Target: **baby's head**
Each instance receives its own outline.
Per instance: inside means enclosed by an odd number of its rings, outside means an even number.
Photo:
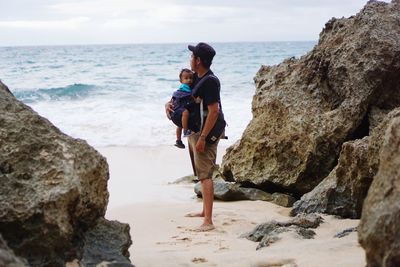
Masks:
[[[186,84],[190,86],[192,86],[191,85],[193,81],[193,72],[190,70],[185,68],[183,69],[182,69],[179,75],[180,81],[181,83]]]

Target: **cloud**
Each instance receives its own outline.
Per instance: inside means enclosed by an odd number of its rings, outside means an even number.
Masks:
[[[316,40],[325,23],[332,17],[347,17],[357,13],[365,4],[368,0],[282,0],[278,1],[258,0],[201,0],[81,0],[5,0],[0,17],[0,44],[25,43],[77,44],[104,43],[132,43],[139,42],[143,43],[164,42],[190,42],[204,40],[211,42],[244,41]]]
[[[90,19],[86,17],[78,17],[64,20],[24,20],[4,21],[0,21],[0,28],[12,28],[35,29],[39,29],[48,30],[55,29],[72,30],[79,29],[82,25],[82,24],[86,23],[90,21]]]

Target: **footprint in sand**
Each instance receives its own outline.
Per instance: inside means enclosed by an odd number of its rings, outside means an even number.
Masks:
[[[196,257],[191,260],[193,263],[199,264],[197,263],[204,263],[208,261],[204,258],[200,257],[198,258]]]
[[[176,238],[177,241],[191,242],[192,240],[192,239],[188,237],[184,237],[182,238]]]

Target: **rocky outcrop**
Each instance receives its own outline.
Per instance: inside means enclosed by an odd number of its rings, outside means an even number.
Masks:
[[[371,135],[362,139],[347,142],[343,144],[338,164],[332,172],[316,187],[310,192],[302,196],[302,198],[294,204],[292,214],[320,212],[351,218],[360,218],[363,203],[367,195],[368,190],[373,178],[377,172],[379,164],[379,155],[383,142],[386,129],[393,118],[400,117],[400,108],[396,108],[388,114],[381,115],[381,123],[370,130]]]
[[[383,145],[380,154],[378,172],[373,181],[364,204],[360,223],[358,231],[359,241],[366,252],[367,262],[367,266],[372,267],[382,266],[383,267],[391,267],[400,266],[400,201],[400,117],[396,117],[389,121],[388,127],[383,138]]]
[[[343,144],[338,164],[330,174],[316,187],[310,192],[302,196],[300,200],[295,203],[291,213],[294,215],[301,213],[311,213],[315,212],[331,214],[351,218],[359,218],[361,215],[362,205],[367,193],[373,177],[368,164],[368,143],[369,137],[363,139],[347,142]]]
[[[289,59],[276,66],[262,66],[255,77],[256,89],[252,105],[253,118],[238,142],[229,148],[223,159],[222,169],[228,180],[255,184],[259,188],[267,187],[272,184],[290,192],[301,195],[310,191],[329,175],[337,164],[342,145],[351,140],[359,139],[369,134],[369,126],[378,124],[381,117],[376,110],[389,111],[400,105],[400,28],[400,13],[397,1],[389,3],[370,1],[357,15],[346,19],[331,19],[320,34],[320,40],[311,52],[299,59]],[[349,143],[343,147],[350,153],[356,143]],[[353,153],[360,153],[366,149],[360,147],[361,151]],[[338,165],[336,172],[341,170]]]
[[[47,120],[27,106],[15,99],[6,86],[0,82],[0,179],[2,184],[0,188],[0,232],[16,255],[26,258],[31,266],[64,266],[66,261],[81,257],[82,251],[82,245],[81,240],[84,233],[95,225],[99,218],[104,217],[108,200],[107,182],[109,177],[107,162],[104,157],[82,140],[72,138],[64,134]]]

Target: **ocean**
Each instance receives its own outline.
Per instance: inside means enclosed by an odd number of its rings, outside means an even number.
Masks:
[[[175,125],[165,117],[164,106],[179,85],[178,73],[183,68],[189,68],[190,52],[187,48],[187,44],[176,44],[91,45],[71,46],[5,47],[0,47],[0,78],[17,98],[48,119],[65,133],[75,138],[85,139],[90,145],[97,147],[116,146],[143,147],[165,145],[173,145],[175,141]],[[221,81],[221,96],[223,109],[228,126],[226,132],[230,139],[222,141],[227,146],[240,139],[242,133],[251,119],[251,103],[255,88],[253,78],[262,65],[274,65],[289,57],[299,57],[311,50],[316,42],[304,42],[227,43],[211,43],[217,52],[211,68]]]

